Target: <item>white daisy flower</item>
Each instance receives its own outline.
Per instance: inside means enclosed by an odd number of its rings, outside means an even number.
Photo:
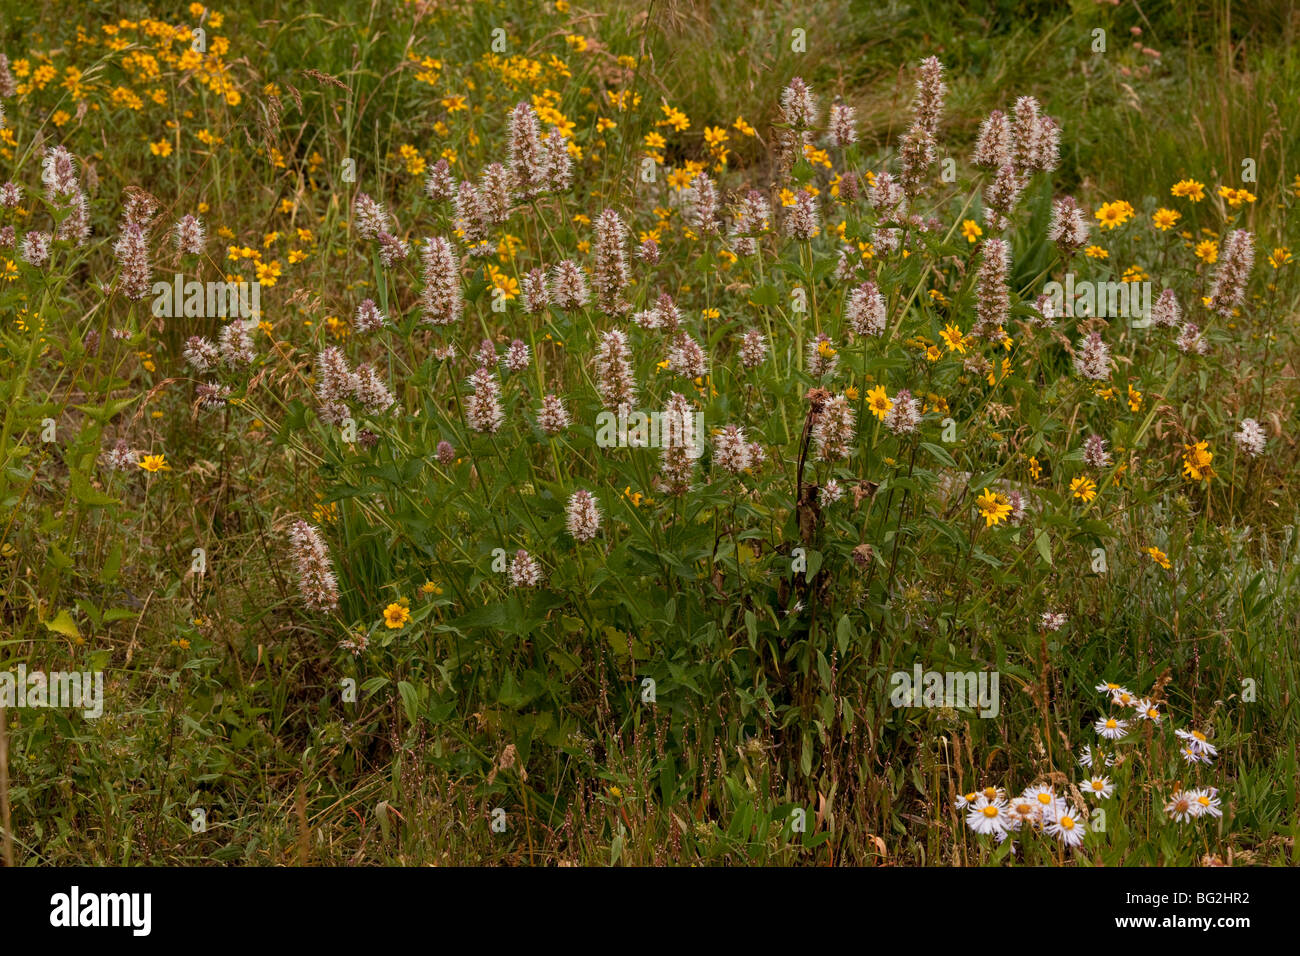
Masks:
[[[1037,785],[1026,789],[1023,794],[1023,798],[1036,806],[1042,815],[1043,819],[1050,819],[1055,817],[1060,809],[1064,809],[1066,805],[1062,799],[1056,796],[1052,788],[1047,785]]]
[[[1066,846],[1073,847],[1081,845],[1084,837],[1085,827],[1080,816],[1072,810],[1063,809],[1045,825],[1044,829],[1046,833],[1057,838]]]
[[[966,818],[967,825],[976,833],[984,835],[1006,831],[1006,822],[1004,818],[1005,800],[987,801],[982,794],[971,805]]]
[[[1038,803],[1023,796],[1018,796],[1011,798],[1004,814],[1008,829],[1018,830],[1025,826],[1036,829],[1041,823],[1042,812]]]
[[[1205,734],[1197,730],[1186,731],[1182,730],[1175,730],[1177,736],[1187,742],[1187,746],[1199,754],[1211,757],[1217,756],[1217,750],[1208,740]]]
[[[1140,719],[1145,720],[1149,720],[1158,725],[1164,717],[1160,710],[1160,705],[1148,699],[1141,699],[1134,706],[1136,716]]]
[[[1104,681],[1095,686],[1096,691],[1110,695],[1115,691],[1123,689],[1120,685]]]
[[[1095,775],[1082,782],[1080,786],[1084,792],[1099,799],[1108,799],[1113,795],[1114,786],[1109,777]]]
[[[1122,739],[1127,733],[1127,721],[1111,717],[1099,719],[1095,725],[1096,733],[1105,738],[1115,740]]]
[[[1111,694],[1111,700],[1113,704],[1120,706],[1129,707],[1134,706],[1138,699],[1134,694],[1122,687],[1115,689]]]
[[[960,810],[965,809],[968,805],[973,804],[976,799],[979,795],[979,791],[975,791],[956,796],[955,807]]]
[[[987,786],[980,792],[988,802],[992,802],[998,800],[1005,800],[1006,796],[1005,788],[992,786]]]
[[[1166,813],[1177,822],[1187,822],[1199,814],[1199,807],[1193,810],[1193,801],[1190,794],[1178,790],[1171,796],[1170,801],[1164,808]]]
[[[1180,754],[1187,764],[1203,763],[1207,765],[1211,763],[1211,758],[1207,755],[1197,750],[1191,746],[1181,749]]]
[[[1027,787],[1022,793],[1022,797],[1043,807],[1049,806],[1055,798],[1054,790],[1048,785],[1043,784]],[[1040,797],[1045,797],[1045,799],[1040,799]]]
[[[1217,788],[1210,787],[1191,791],[1187,795],[1191,800],[1196,816],[1206,815],[1216,817],[1222,817],[1222,812]]]
[[[1079,760],[1079,764],[1085,768],[1089,768],[1093,767],[1094,763],[1108,767],[1114,766],[1114,756],[1100,749],[1095,749],[1088,745],[1084,745],[1081,749]]]

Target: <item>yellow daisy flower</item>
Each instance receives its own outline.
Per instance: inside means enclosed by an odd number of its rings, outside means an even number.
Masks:
[[[385,625],[391,629],[402,629],[411,618],[411,611],[400,603],[391,603],[384,609],[383,616]]]
[[[986,527],[994,526],[1006,520],[1013,508],[1004,494],[998,493],[986,488],[977,499],[977,505],[979,512],[984,518],[986,522]]]

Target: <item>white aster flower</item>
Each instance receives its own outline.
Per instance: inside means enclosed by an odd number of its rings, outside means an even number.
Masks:
[[[1096,733],[1105,738],[1115,740],[1122,739],[1127,733],[1127,721],[1111,717],[1099,719],[1095,725]]]
[[[1191,795],[1180,790],[1175,792],[1171,797],[1169,802],[1164,808],[1166,813],[1177,822],[1187,822],[1199,814],[1199,809],[1193,809],[1194,804]]]
[[[1204,816],[1223,817],[1217,788],[1209,787],[1190,791],[1187,795],[1191,800],[1196,816]]]
[[[1178,737],[1186,742],[1187,748],[1200,755],[1211,757],[1217,756],[1217,750],[1208,740],[1205,734],[1197,730],[1176,730],[1175,732]]]
[[[1111,699],[1112,703],[1119,706],[1130,707],[1134,706],[1138,699],[1133,693],[1121,687],[1114,690],[1111,695]]]
[[[1055,837],[1068,847],[1076,847],[1082,844],[1084,838],[1085,826],[1080,816],[1073,810],[1063,809],[1044,825],[1044,830],[1047,834]]]
[[[1092,775],[1088,780],[1081,782],[1081,787],[1084,792],[1099,799],[1108,799],[1113,795],[1114,786],[1109,777]]]
[[[1143,699],[1136,702],[1134,706],[1135,713],[1138,718],[1144,720],[1149,720],[1158,725],[1163,718],[1159,703],[1147,699]]]
[[[1023,796],[1017,796],[1010,799],[1004,815],[1006,817],[1008,829],[1017,830],[1025,826],[1036,828],[1041,825],[1042,811],[1037,803]]]
[[[1042,819],[1049,820],[1054,818],[1067,807],[1064,800],[1056,796],[1051,786],[1047,785],[1037,785],[1027,788],[1021,797],[1038,808]]]
[[[1004,815],[1006,805],[1004,800],[987,801],[982,792],[968,810],[966,821],[970,828],[977,833],[983,835],[1005,833],[1006,829],[1006,822]]]

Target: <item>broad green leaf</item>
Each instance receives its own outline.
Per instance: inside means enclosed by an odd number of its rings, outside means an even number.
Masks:
[[[74,639],[80,637],[80,632],[74,619],[68,609],[62,609],[53,618],[44,622],[46,629]]]

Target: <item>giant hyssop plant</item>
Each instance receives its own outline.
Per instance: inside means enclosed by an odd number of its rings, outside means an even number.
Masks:
[[[955,183],[953,160],[937,163],[944,84],[937,60],[922,64],[912,125],[895,156],[863,156],[848,107],[836,102],[824,123],[814,94],[797,78],[783,93],[768,190],[737,187],[731,203],[702,168],[666,174],[654,155],[597,181],[576,178],[560,131],[541,136],[539,111],[520,103],[495,131],[510,159],[459,180],[439,161],[404,226],[424,263],[419,274],[385,204],[357,193],[353,227],[371,256],[374,297],[360,304],[353,338],[322,350],[313,366],[315,398],[293,398],[279,437],[320,465],[324,540],[298,550],[301,573],[333,560],[341,579],[326,601],[345,637],[339,661],[367,695],[398,694],[406,727],[461,738],[453,760],[499,787],[496,755],[507,745],[528,768],[547,767],[551,821],[563,817],[570,760],[590,760],[589,741],[651,719],[672,750],[703,754],[766,740],[787,798],[797,802],[864,774],[840,755],[908,747],[908,712],[889,707],[883,688],[930,634],[948,649],[931,667],[997,669],[1041,697],[1047,654],[1043,624],[1060,576],[1104,578],[1107,553],[1132,509],[1152,505],[1180,481],[1150,476],[1139,457],[1155,421],[1143,394],[1173,395],[1188,364],[1162,327],[1179,327],[1193,356],[1204,333],[1183,318],[1178,303],[1210,289],[1204,272],[1171,270],[1171,288],[1135,329],[1083,314],[1071,322],[1041,289],[1070,268],[1108,278],[1083,252],[1092,227],[1072,198],[1051,199],[1060,129],[1028,96],[985,122],[973,162],[987,173]],[[1250,238],[1216,273],[1209,323],[1241,302]],[[665,801],[709,771],[697,765],[660,783]],[[1120,202],[1097,214],[1103,229],[1135,214]],[[1133,369],[1112,365],[1110,340],[1131,350]],[[704,436],[647,423],[698,421]],[[655,220],[635,242],[626,223]],[[1041,264],[1028,273],[1012,251]]]

